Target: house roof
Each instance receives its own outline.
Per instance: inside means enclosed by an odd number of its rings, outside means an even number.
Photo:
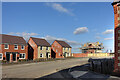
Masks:
[[[119,4],[120,4],[120,0],[114,0],[112,4],[112,5]]]
[[[71,48],[71,46],[64,41],[58,40],[54,40],[56,41],[63,47]]]
[[[114,2],[119,2],[120,0],[114,0]]]
[[[33,38],[32,39],[36,44],[38,46],[50,46],[50,44],[44,39],[31,37],[29,38]]]
[[[13,44],[22,44],[26,45],[26,41],[22,38],[24,37],[16,36],[8,35],[4,34],[0,34],[0,43],[4,43]]]

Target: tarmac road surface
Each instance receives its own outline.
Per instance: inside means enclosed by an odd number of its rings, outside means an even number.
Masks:
[[[88,58],[71,58],[73,59],[58,60],[54,61],[42,62],[35,63],[23,64],[12,65],[6,66],[2,66],[2,78],[40,78],[40,77],[48,75],[56,72],[60,70],[72,67],[79,65],[82,65],[88,63]]]

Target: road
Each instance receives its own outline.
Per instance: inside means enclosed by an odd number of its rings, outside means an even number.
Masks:
[[[76,58],[78,59],[74,59],[58,60],[54,61],[42,62],[35,63],[23,64],[14,65],[6,66],[2,66],[2,77],[5,78],[40,78],[40,77],[48,75],[56,72],[60,70],[68,68],[79,65],[86,64],[88,62],[88,58]]]

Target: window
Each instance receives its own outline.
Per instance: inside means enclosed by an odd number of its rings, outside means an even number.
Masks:
[[[118,20],[120,20],[120,17],[118,17]]]
[[[7,49],[9,48],[7,43],[6,45],[5,43],[4,48]]]
[[[118,30],[118,33],[120,33],[120,30]]]
[[[57,50],[56,48],[56,52],[59,52]]]
[[[14,47],[14,49],[18,49],[18,45],[15,44]]]
[[[69,48],[68,49],[69,51]]]
[[[120,50],[118,50],[118,53],[120,53]]]
[[[48,47],[46,47],[46,50],[48,50]]]
[[[69,55],[71,54],[67,53],[68,56],[71,56]]]
[[[118,63],[118,66],[120,66],[120,63]]]
[[[64,50],[66,49],[65,47]]]
[[[24,45],[21,45],[21,49],[24,50]]]
[[[40,46],[40,50],[42,50],[42,46]]]
[[[120,37],[118,37],[118,40],[120,40]]]
[[[60,52],[59,55],[60,57]]]
[[[119,48],[120,47],[120,43],[118,43]]]
[[[0,60],[4,59],[3,58],[3,54],[1,52],[0,54]]]
[[[0,44],[0,46],[0,51],[2,48]]]
[[[25,59],[25,53],[20,53],[19,59],[20,58],[21,59]]]
[[[41,52],[40,57],[43,57],[42,53]]]
[[[120,14],[120,11],[118,9],[118,14]]]
[[[120,57],[118,57],[118,60],[120,60]]]

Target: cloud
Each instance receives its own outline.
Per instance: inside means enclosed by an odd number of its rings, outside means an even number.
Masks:
[[[101,39],[101,37],[99,36],[94,37],[97,39]]]
[[[76,29],[73,33],[75,34],[79,34],[88,32],[88,28],[86,27],[80,27]]]
[[[74,14],[66,8],[61,5],[62,4],[54,3],[46,3],[46,5],[51,7],[56,10],[60,12],[66,13],[72,16],[74,16]]]
[[[7,34],[12,35],[22,36],[27,42],[29,38],[29,37],[34,36],[40,35],[36,33],[28,33],[24,32],[20,33],[18,32],[16,33],[12,32],[11,32]]]
[[[104,30],[103,34],[113,34],[113,29],[110,29],[105,31]]]
[[[80,45],[80,43],[75,41],[71,41],[63,38],[58,38],[47,35],[47,36],[41,38],[47,39],[46,40],[50,43],[51,43],[55,40],[61,40],[65,41],[69,44],[73,46]]]
[[[104,40],[112,40],[113,38],[114,37],[110,38],[104,38]]]

